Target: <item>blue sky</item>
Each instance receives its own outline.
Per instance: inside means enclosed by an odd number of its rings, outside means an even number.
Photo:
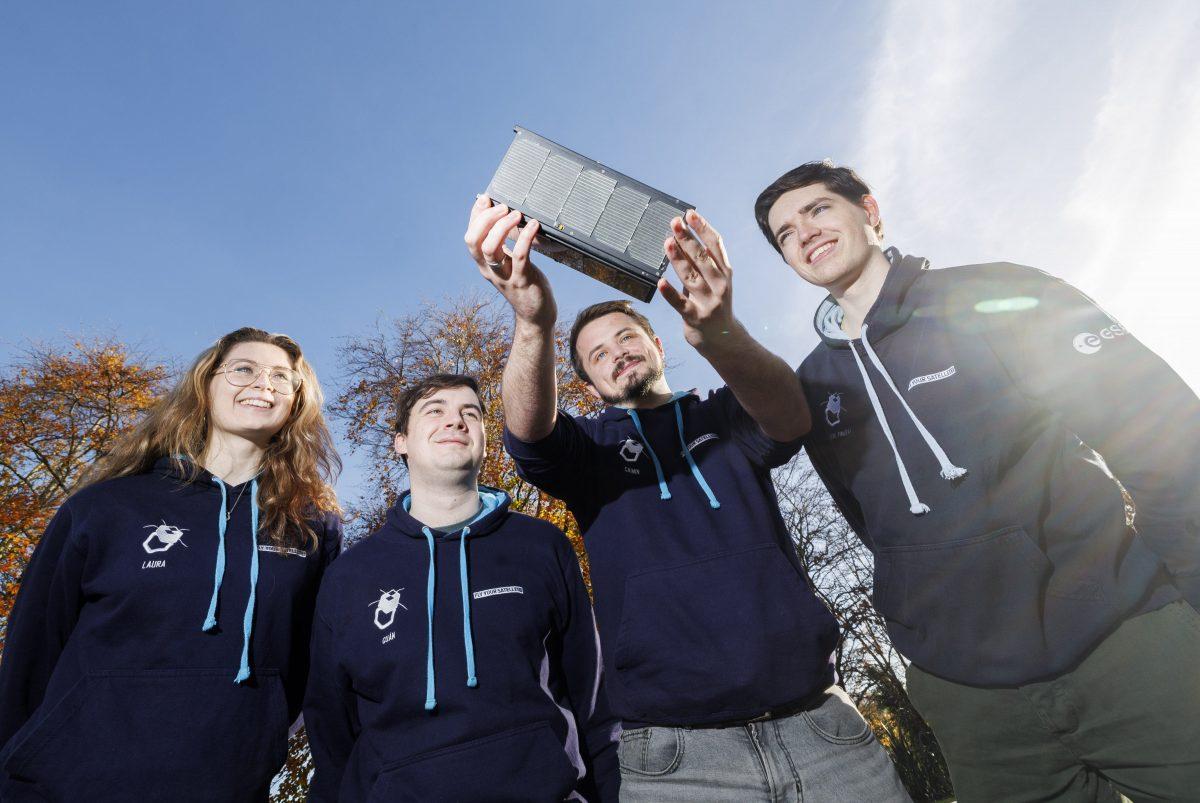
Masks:
[[[942,265],[1008,260],[1041,267],[1082,287],[1200,389],[1194,330],[1200,283],[1194,187],[1200,178],[1200,9],[1193,3],[876,2],[479,4],[475,3],[7,3],[0,10],[0,270],[4,270],[0,360],[11,361],[27,339],[58,341],[79,334],[112,334],[162,358],[187,360],[224,331],[252,323],[299,339],[330,389],[339,375],[335,350],[341,338],[369,331],[376,319],[416,311],[423,303],[485,288],[460,241],[472,196],[485,186],[518,123],[696,205],[724,235],[736,272],[735,309],[768,346],[796,364],[816,342],[809,320],[822,294],[802,284],[777,258],[753,225],[751,203],[764,184],[801,161],[827,157],[857,167],[880,199],[890,243]],[[647,308],[675,364],[673,386],[712,386],[716,376],[682,341],[678,319],[660,298]],[[602,286],[550,264],[563,316],[611,294]],[[353,499],[359,473],[352,458],[339,491]]]

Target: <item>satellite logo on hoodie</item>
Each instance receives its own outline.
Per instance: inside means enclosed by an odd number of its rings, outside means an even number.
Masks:
[[[166,524],[164,519],[160,525],[147,525],[142,529],[153,529],[152,533],[143,541],[143,548],[147,553],[152,554],[167,551],[177,543],[181,543],[185,548],[187,544],[182,541],[183,533],[188,530]]]
[[[393,624],[397,609],[401,608],[407,611],[407,607],[400,602],[400,593],[405,589],[382,590],[379,599],[370,603],[368,607],[375,606],[374,623],[378,629],[385,630]]]

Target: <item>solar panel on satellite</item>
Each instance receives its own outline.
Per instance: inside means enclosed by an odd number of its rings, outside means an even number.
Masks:
[[[558,261],[644,302],[650,300],[668,263],[662,244],[670,234],[670,220],[694,207],[516,125],[515,136],[487,189],[488,197],[523,213],[525,222],[536,218],[542,226],[536,249]]]

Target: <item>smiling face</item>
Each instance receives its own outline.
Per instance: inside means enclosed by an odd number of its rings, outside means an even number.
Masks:
[[[818,183],[791,190],[781,195],[768,212],[768,225],[785,261],[803,280],[831,291],[836,296],[843,292],[859,278],[880,243],[875,228],[879,221],[878,207],[873,197],[866,195],[858,204],[829,190],[824,184]]]
[[[394,444],[397,453],[407,457],[408,471],[415,478],[426,472],[468,472],[472,477],[478,473],[486,454],[486,435],[483,420],[483,410],[479,398],[469,386],[458,386],[437,389],[414,404],[408,416],[405,431],[396,433]]]
[[[645,396],[663,376],[664,367],[661,341],[647,333],[632,317],[620,312],[614,312],[592,320],[579,330],[575,348],[586,371],[589,389],[598,397],[610,405],[628,405]]]
[[[214,373],[209,382],[209,416],[214,433],[241,437],[263,446],[282,429],[290,414],[296,395],[281,394],[272,389],[267,371],[260,370],[250,385],[238,387],[228,382],[224,373]],[[270,343],[256,342],[244,342],[233,345],[220,362],[224,366],[236,360],[248,360],[263,366],[292,368],[292,361],[283,349]]]

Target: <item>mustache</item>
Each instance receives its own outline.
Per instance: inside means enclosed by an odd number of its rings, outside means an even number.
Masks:
[[[612,377],[615,380],[622,371],[631,364],[640,363],[646,361],[641,357],[630,357],[617,363],[614,367]]]

